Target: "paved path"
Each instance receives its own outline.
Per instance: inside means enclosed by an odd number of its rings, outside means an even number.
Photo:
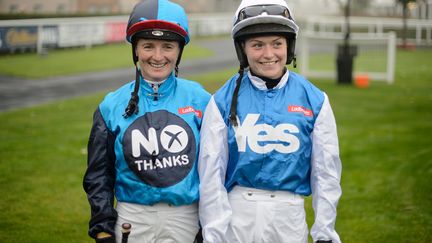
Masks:
[[[0,112],[4,111],[37,105],[55,100],[69,98],[101,91],[105,91],[114,90],[129,81],[134,79],[134,69],[132,68],[110,70],[101,72],[95,72],[63,77],[58,77],[48,78],[41,80],[30,80],[0,76]],[[191,60],[183,60],[179,68],[179,76],[184,77],[238,66],[238,63],[231,38],[216,39],[201,40],[194,43],[210,49],[216,54],[210,58]]]

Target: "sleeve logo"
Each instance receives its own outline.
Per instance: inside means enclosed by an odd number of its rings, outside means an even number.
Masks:
[[[293,105],[289,105],[288,107],[288,111],[291,112],[297,112],[302,113],[306,116],[311,117],[313,116],[313,114],[312,110],[305,108],[301,106]]]
[[[191,113],[195,113],[195,114],[198,118],[202,118],[202,111],[194,109],[192,106],[185,106],[187,107],[180,108],[178,109],[178,113],[182,115],[185,114]]]

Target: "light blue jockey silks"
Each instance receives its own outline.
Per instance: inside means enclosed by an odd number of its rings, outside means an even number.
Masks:
[[[229,112],[233,92],[238,74],[232,78],[214,95],[215,102],[228,128],[228,137],[229,159],[225,181],[225,186],[229,192],[235,185],[270,190],[284,190],[303,195],[311,195],[310,183],[312,142],[311,137],[316,119],[324,102],[324,93],[301,76],[289,71],[289,77],[285,86],[273,89],[259,89],[251,83],[249,75],[244,75],[238,97],[237,114],[239,127],[233,129],[229,121]]]
[[[122,115],[133,90],[134,82],[128,83],[116,91],[107,95],[99,107],[102,116],[109,131],[114,134],[115,138],[114,146],[116,159],[115,166],[116,173],[115,190],[116,200],[121,201],[149,205],[161,202],[166,202],[175,205],[189,204],[198,200],[198,189],[199,181],[196,168],[198,156],[199,134],[203,113],[210,96],[199,84],[184,79],[176,78],[173,74],[158,88],[158,99],[154,99],[154,92],[149,83],[142,80],[139,95],[139,112],[125,119]]]

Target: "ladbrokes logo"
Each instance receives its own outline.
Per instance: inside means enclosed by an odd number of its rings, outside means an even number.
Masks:
[[[189,173],[193,165],[196,155],[196,141],[190,126],[183,120],[177,116],[167,111],[150,112],[139,118],[126,130],[123,140],[123,148],[126,161],[130,169],[141,179],[148,184],[157,187],[167,187],[175,184],[184,179]]]
[[[305,107],[294,105],[289,105],[288,107],[288,111],[291,112],[297,112],[302,113],[306,116],[311,117],[313,116],[313,114],[312,110],[304,108]]]
[[[188,107],[179,108],[178,110],[179,114],[195,113],[195,114],[198,118],[202,118],[202,111],[198,110],[196,110],[191,106],[186,106]]]
[[[234,129],[239,152],[246,152],[246,143],[252,151],[256,153],[262,154],[270,152],[274,150],[278,151],[280,153],[292,153],[298,150],[300,146],[300,141],[297,136],[293,135],[299,133],[298,127],[292,124],[280,124],[275,127],[267,124],[256,124],[260,116],[259,114],[248,114],[241,125]]]

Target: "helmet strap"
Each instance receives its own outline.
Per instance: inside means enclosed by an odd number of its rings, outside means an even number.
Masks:
[[[131,93],[131,97],[125,110],[125,112],[123,115],[124,118],[127,118],[133,114],[137,114],[139,110],[138,105],[139,100],[138,91],[139,93],[140,80],[141,74],[137,63],[136,66],[136,73],[135,84],[133,92]]]
[[[243,79],[244,73],[244,67],[240,66],[240,68],[238,72],[239,74],[239,76],[236,81],[236,85],[234,90],[231,103],[229,119],[233,127],[237,127],[238,126],[237,117],[237,111],[238,95],[242,79]]]
[[[136,54],[136,50],[135,52],[137,42],[136,41],[132,41],[131,45],[132,49],[132,57],[134,65],[136,66],[137,61],[138,63],[138,58]]]
[[[243,40],[235,40],[234,42],[235,48],[240,65],[240,68],[244,68],[243,69],[249,66],[247,59],[247,57],[244,51],[243,42]]]
[[[180,63],[182,55],[184,49],[184,45],[186,44],[179,42],[179,49],[180,49],[178,57],[176,62],[175,69],[175,77],[179,77],[178,76],[179,67],[178,67]]]

